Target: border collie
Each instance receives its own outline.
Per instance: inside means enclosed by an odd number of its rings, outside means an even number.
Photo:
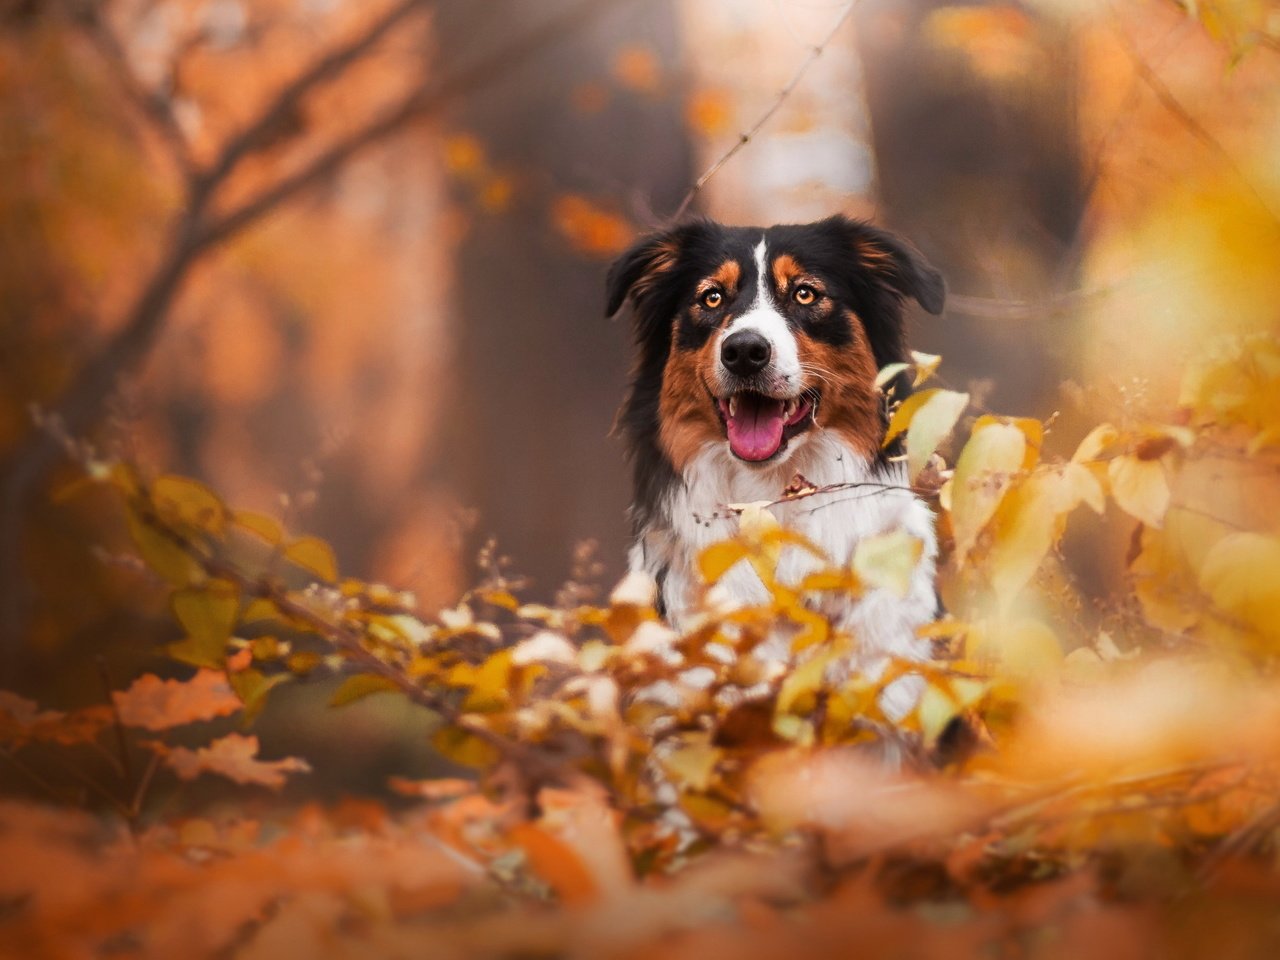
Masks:
[[[885,397],[875,383],[880,367],[907,359],[902,305],[909,296],[934,315],[941,312],[946,291],[940,274],[903,241],[866,223],[836,216],[814,224],[748,228],[697,220],[645,238],[613,263],[607,279],[607,315],[614,315],[630,300],[638,355],[617,425],[628,446],[634,480],[632,570],[645,572],[657,582],[659,608],[677,627],[687,620],[697,596],[696,557],[704,547],[733,535],[737,526],[726,504],[778,499],[797,472],[815,485],[848,484],[842,491],[778,504],[770,509],[780,522],[818,544],[836,564],[848,565],[859,541],[899,529],[923,542],[923,552],[905,597],[881,587],[824,611],[855,636],[864,666],[888,656],[922,660],[930,647],[914,631],[937,615],[934,572],[937,551],[931,511],[910,490],[904,463],[881,450],[887,423]],[[720,581],[732,600],[744,604],[767,602],[765,588],[749,565],[741,562]],[[778,578],[794,583],[816,566],[814,557],[789,547],[779,562]],[[900,400],[910,381],[900,375],[893,391]]]

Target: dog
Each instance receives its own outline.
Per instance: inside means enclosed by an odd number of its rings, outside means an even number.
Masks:
[[[862,664],[928,657],[929,645],[915,630],[938,615],[934,579],[937,550],[932,511],[912,493],[902,459],[882,449],[888,409],[876,376],[885,365],[909,360],[904,333],[904,302],[910,297],[933,315],[942,311],[946,287],[940,274],[912,247],[884,230],[840,215],[813,223],[753,228],[696,220],[643,238],[612,264],[607,277],[607,316],[631,302],[637,357],[616,425],[627,446],[633,477],[631,570],[647,573],[657,584],[659,610],[677,627],[689,620],[698,597],[697,557],[706,546],[734,535],[736,524],[726,504],[778,500],[796,473],[815,485],[848,485],[838,492],[780,503],[770,509],[780,523],[812,540],[837,565],[847,566],[863,538],[900,530],[922,542],[921,556],[904,597],[882,586],[824,609],[835,625],[854,635]],[[722,578],[723,591],[739,604],[767,603],[769,594],[749,564],[739,563]],[[798,547],[784,550],[776,576],[793,584],[821,563]],[[905,373],[892,382],[898,400],[910,389]]]

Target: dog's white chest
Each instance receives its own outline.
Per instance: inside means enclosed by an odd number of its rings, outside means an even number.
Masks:
[[[664,505],[667,522],[643,531],[631,554],[631,566],[659,578],[668,615],[678,628],[687,617],[697,596],[696,558],[705,547],[734,535],[737,520],[725,510],[726,504],[776,500],[797,472],[817,486],[845,485],[843,489],[773,506],[771,510],[782,525],[799,533],[820,547],[837,566],[849,565],[859,542],[867,537],[899,530],[923,542],[922,555],[905,597],[880,587],[826,609],[839,627],[852,631],[867,662],[889,655],[917,659],[927,656],[928,644],[916,638],[915,629],[933,618],[935,612],[934,571],[937,550],[931,511],[910,491],[902,464],[876,467],[828,432],[813,431],[781,465],[763,468],[747,465],[733,457],[724,443],[709,445],[694,458]],[[767,590],[749,565],[742,563],[731,569],[721,581],[722,589],[735,601],[744,605],[768,602]],[[786,547],[779,562],[778,575],[783,582],[795,583],[822,563],[803,550]]]

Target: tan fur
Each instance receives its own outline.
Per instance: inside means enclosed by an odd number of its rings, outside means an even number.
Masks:
[[[780,297],[785,298],[791,282],[802,277],[804,271],[800,264],[790,255],[783,254],[774,259],[771,270],[776,289]]]
[[[706,385],[715,363],[717,338],[713,337],[698,352],[678,350],[674,343],[666,365],[660,401],[660,444],[677,472],[683,471],[695,454],[707,443],[724,439],[724,430]]]
[[[798,330],[796,336],[800,359],[805,369],[811,369],[821,376],[806,375],[806,386],[817,387],[822,393],[816,420],[820,427],[837,432],[854,449],[871,458],[877,454],[882,435],[882,427],[879,392],[875,385],[877,370],[874,358],[860,321],[852,312],[846,311],[845,317],[855,330],[854,343],[839,348],[813,340]]]

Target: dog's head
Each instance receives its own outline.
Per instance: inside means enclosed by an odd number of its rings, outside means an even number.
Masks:
[[[945,292],[942,277],[918,253],[896,237],[861,222],[838,216],[812,224],[740,229],[700,220],[645,238],[615,262],[609,273],[607,313],[612,316],[629,298],[633,305],[638,357],[631,394],[622,412],[622,425],[633,441],[656,431],[655,444],[678,473],[707,444],[724,443],[739,460],[755,464],[781,462],[815,424],[839,433],[848,445],[870,457],[878,451],[885,424],[875,376],[883,365],[907,359],[901,303],[910,296],[935,315],[942,310]]]

